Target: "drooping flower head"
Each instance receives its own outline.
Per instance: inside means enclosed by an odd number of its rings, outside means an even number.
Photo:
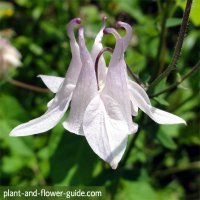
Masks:
[[[72,55],[72,59],[65,78],[40,75],[43,81],[52,92],[56,93],[54,98],[48,104],[48,109],[44,115],[19,126],[12,130],[11,136],[21,136],[41,133],[47,131],[55,126],[61,119],[71,103],[71,108],[69,116],[63,123],[64,128],[73,133],[85,136],[86,139],[90,146],[97,155],[105,161],[109,163],[112,168],[116,169],[125,151],[129,133],[137,133],[138,125],[132,121],[132,115],[135,116],[138,114],[138,108],[144,112],[152,119],[158,123],[163,124],[171,124],[186,123],[183,119],[170,113],[163,111],[152,106],[149,98],[145,90],[137,83],[129,78],[127,72],[127,66],[124,57],[124,53],[127,48],[132,36],[132,28],[129,24],[122,22],[117,22],[117,26],[126,29],[126,34],[122,38],[114,28],[105,28],[105,19],[102,27],[95,39],[91,54],[88,50],[85,43],[83,27],[79,28],[78,35],[78,41],[77,43],[73,30],[75,25],[80,23],[80,18],[75,18],[69,24],[67,30],[70,41]],[[111,34],[115,37],[116,41],[115,47],[107,69],[103,56],[96,64],[103,47],[102,42],[103,33],[107,34]]]

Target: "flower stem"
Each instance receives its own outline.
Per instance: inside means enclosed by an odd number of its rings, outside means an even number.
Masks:
[[[135,146],[135,143],[139,135],[139,134],[141,131],[140,131],[137,133],[135,133],[130,143],[125,155],[120,165],[122,166],[120,167],[124,167],[129,157],[133,147]]]
[[[171,62],[164,72],[159,75],[149,86],[149,88],[151,88],[158,84],[161,80],[168,76],[175,68],[175,66],[179,57],[183,43],[186,32],[187,27],[189,19],[189,16],[193,0],[187,0],[186,7],[183,16],[182,24],[181,25],[179,34],[177,42],[175,48],[172,58]]]
[[[165,54],[166,43],[165,40],[167,31],[166,24],[168,16],[168,10],[170,3],[169,4],[165,4],[165,10],[163,7],[163,12],[161,24],[161,30],[159,42],[158,48],[157,50],[156,63],[154,68],[156,69],[154,70],[153,70],[155,75],[160,72],[161,72],[163,68],[164,62],[161,62],[164,60]],[[155,71],[159,68],[158,72]]]
[[[32,91],[42,93],[48,93],[50,92],[49,89],[39,87],[35,86],[25,83],[19,81],[17,80],[11,79],[7,81],[9,82],[9,83],[18,87],[19,87]]]
[[[173,84],[167,88],[153,95],[150,95],[151,98],[156,97],[162,94],[174,89],[179,85],[186,79],[193,75],[200,67],[200,59],[195,66],[186,74],[177,82]]]
[[[173,167],[165,170],[160,170],[156,172],[155,172],[154,176],[165,176],[171,174],[173,174],[189,170],[193,170],[195,169],[199,170],[200,168],[200,161],[196,161],[196,162],[189,163],[189,164],[177,167]]]

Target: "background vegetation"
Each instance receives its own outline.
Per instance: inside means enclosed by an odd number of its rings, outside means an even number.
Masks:
[[[198,29],[200,25],[200,2],[196,0],[193,3],[181,54],[174,70],[158,84],[147,91],[152,98],[152,103],[158,107],[178,115],[187,120],[187,126],[181,125],[159,125],[155,123],[147,116],[141,113],[133,119],[139,124],[140,129],[136,137],[130,135],[129,144],[121,165],[115,170],[111,170],[109,166],[100,160],[91,149],[84,138],[67,132],[63,128],[61,123],[47,133],[26,137],[9,137],[9,132],[17,125],[39,116],[46,111],[47,102],[54,96],[50,93],[40,93],[18,87],[8,82],[13,79],[39,87],[44,87],[43,83],[37,78],[37,74],[43,74],[64,76],[70,60],[70,51],[68,39],[66,33],[66,25],[73,17],[82,17],[85,29],[89,49],[95,36],[102,24],[101,17],[106,14],[108,18],[108,26],[114,26],[116,21],[120,20],[130,23],[134,28],[134,35],[125,56],[126,61],[134,73],[138,75],[141,81],[147,86],[168,66],[172,59],[186,3],[185,0],[154,1],[148,0],[95,0],[57,0],[13,0],[7,1],[0,1],[0,33],[2,37],[9,38],[12,44],[21,52],[23,67],[8,71],[5,77],[1,77],[0,84],[0,184],[14,186],[58,185],[75,186],[94,185],[105,186],[107,190],[107,199],[165,200],[192,199],[198,199],[200,186],[199,135],[199,88],[198,71],[189,75],[184,81],[178,84],[187,73],[191,71],[199,59],[200,45],[199,41],[200,35]],[[111,47],[115,44],[113,37],[105,36],[103,45]],[[173,85],[170,89],[159,95],[158,93]],[[106,55],[108,62],[111,55]]]

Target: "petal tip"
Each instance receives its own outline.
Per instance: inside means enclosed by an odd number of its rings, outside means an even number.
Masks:
[[[111,168],[114,170],[116,170],[118,166],[118,164],[116,163],[111,163]]]
[[[25,136],[27,135],[22,132],[24,131],[19,131],[19,127],[22,125],[20,125],[16,127],[9,133],[10,138],[11,137],[16,137]]]
[[[64,128],[64,129],[68,130],[68,127],[66,122],[64,121],[62,124],[62,125]]]
[[[109,34],[108,30],[106,29],[108,28],[104,28],[103,33],[105,34]]]
[[[77,24],[81,24],[81,18],[75,18],[71,20],[71,23]]]
[[[187,122],[183,119],[182,118],[182,123],[186,126],[187,126]]]
[[[37,78],[42,78],[43,76],[44,75],[39,75],[41,74],[37,75]]]
[[[81,24],[81,19],[80,18],[76,18],[75,21],[77,24]]]
[[[9,134],[10,137],[17,137],[19,135],[15,133],[14,128]]]
[[[117,21],[116,24],[116,28],[121,28],[121,21]]]

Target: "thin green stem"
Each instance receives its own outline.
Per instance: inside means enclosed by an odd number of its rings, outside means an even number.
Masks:
[[[168,16],[168,9],[170,4],[166,4],[168,5],[165,5],[164,12],[162,18],[161,26],[161,30],[159,42],[158,48],[157,50],[156,63],[154,69],[155,67],[154,74],[156,74],[156,70],[159,68],[158,74],[161,70],[162,72],[163,65],[162,58],[164,57],[165,51],[164,52],[165,46],[165,41],[167,29],[166,27],[166,23]]]
[[[186,32],[189,19],[189,16],[193,0],[187,0],[187,2],[185,10],[183,16],[182,24],[181,25],[179,34],[177,42],[175,48],[172,58],[171,62],[164,72],[159,75],[149,86],[149,88],[151,88],[158,84],[161,80],[168,76],[175,68],[175,66],[179,57],[183,43]]]
[[[131,71],[130,67],[126,64],[128,73],[129,73],[136,82],[144,88],[145,88],[144,84],[142,82],[136,74]]]
[[[194,94],[185,99],[177,105],[173,105],[173,106],[170,110],[169,108],[169,112],[173,112],[172,113],[178,109],[179,109],[183,106],[188,102],[193,99],[199,98],[198,97],[198,93],[196,94]]]
[[[125,155],[120,165],[122,166],[120,167],[124,167],[128,159],[133,147],[135,146],[135,143],[139,135],[139,133],[142,131],[138,131],[140,132],[135,133],[130,143]]]
[[[170,168],[165,170],[160,170],[156,172],[155,172],[154,176],[165,176],[171,174],[173,174],[189,170],[200,169],[200,161],[195,161],[197,162],[193,162],[186,165],[175,167]]]
[[[159,13],[161,12],[161,4],[160,0],[155,1],[157,2],[157,5]]]
[[[180,79],[182,80],[177,81],[179,82],[174,83],[165,89],[153,95],[150,95],[151,98],[156,97],[162,94],[174,89],[179,85],[185,80],[194,74],[200,67],[200,59],[195,66],[186,74]]]

